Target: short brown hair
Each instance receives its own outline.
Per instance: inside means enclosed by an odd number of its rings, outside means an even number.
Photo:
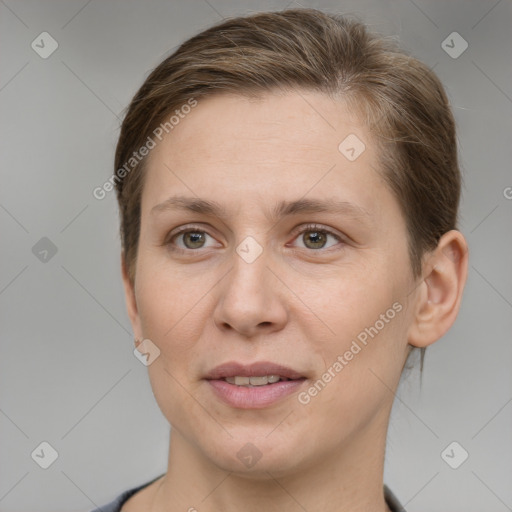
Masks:
[[[409,254],[413,276],[421,275],[423,254],[436,247],[440,237],[449,230],[456,229],[461,183],[458,161],[454,119],[442,83],[428,67],[399,48],[394,40],[370,33],[362,22],[340,15],[324,13],[313,9],[290,9],[278,12],[267,12],[225,20],[189,39],[154,69],[134,97],[123,121],[115,157],[116,174],[124,166],[123,178],[114,180],[120,211],[122,247],[129,277],[134,282],[139,235],[145,158],[135,162],[127,173],[126,164],[159,125],[174,111],[192,98],[198,99],[222,92],[256,96],[277,89],[299,89],[323,92],[334,98],[342,98],[356,109],[381,146],[381,172],[400,205],[407,226]]]

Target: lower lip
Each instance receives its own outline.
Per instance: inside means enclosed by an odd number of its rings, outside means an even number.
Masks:
[[[297,380],[279,381],[276,383],[252,387],[240,386],[226,382],[225,380],[206,380],[216,395],[229,405],[235,408],[248,409],[257,409],[264,408],[273,404],[281,399],[294,393],[303,385],[306,379],[299,379]]]

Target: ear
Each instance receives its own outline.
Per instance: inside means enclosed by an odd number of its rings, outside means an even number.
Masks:
[[[430,255],[424,266],[427,270],[426,275],[420,284],[417,295],[416,312],[408,334],[408,341],[410,345],[422,348],[432,344],[444,335],[453,324],[459,311],[468,270],[468,247],[464,237],[458,230],[451,230],[443,235],[440,239],[437,247]]]
[[[128,271],[126,263],[124,251],[121,251],[121,261],[122,277],[124,286],[127,311],[131,322],[135,339],[143,340],[143,338],[140,320],[135,294],[135,283],[132,283],[128,275]]]

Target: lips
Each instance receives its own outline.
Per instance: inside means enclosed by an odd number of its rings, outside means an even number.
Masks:
[[[258,362],[247,365],[235,362],[229,362],[216,367],[208,373],[204,379],[215,396],[231,407],[241,409],[262,409],[279,402],[299,390],[304,384],[306,377],[298,371],[285,366],[269,362]]]
[[[209,372],[205,378],[208,380],[225,380],[226,378],[245,377],[279,376],[283,380],[287,379],[291,380],[302,379],[306,376],[295,370],[285,366],[269,362],[257,362],[247,365],[235,362],[230,362],[219,365]]]

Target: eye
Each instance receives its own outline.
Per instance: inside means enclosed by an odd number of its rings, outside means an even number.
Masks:
[[[163,245],[168,246],[172,251],[181,252],[193,251],[213,247],[215,245],[205,245],[208,238],[215,240],[208,233],[199,227],[190,226],[186,226],[171,235]],[[323,249],[328,249],[340,242],[343,243],[343,239],[338,235],[326,228],[313,224],[309,224],[297,232],[295,239],[303,244],[298,247],[317,251]],[[334,241],[328,246],[329,238]]]
[[[334,243],[326,247],[329,237],[333,238],[339,242],[343,242],[340,236],[337,235],[331,231],[318,225],[311,224],[301,229],[301,231],[297,234],[302,235],[295,238],[305,244],[301,247],[303,248],[316,250],[329,248],[336,244]]]
[[[205,244],[208,238],[214,238],[201,229],[188,226],[171,235],[165,244],[171,248],[171,250],[175,250],[180,252],[190,250],[209,248]]]

